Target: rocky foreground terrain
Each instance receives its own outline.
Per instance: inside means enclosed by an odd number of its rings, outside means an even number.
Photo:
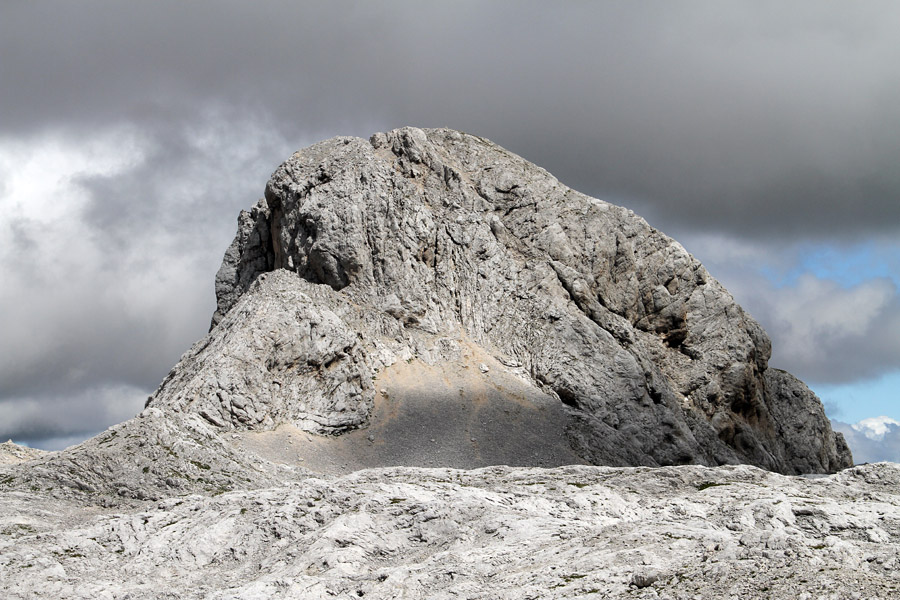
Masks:
[[[338,137],[297,152],[274,173],[260,202],[239,216],[237,234],[216,277],[217,306],[209,334],[186,352],[136,417],[66,451],[47,453],[0,445],[0,596],[10,598],[537,598],[592,597],[751,598],[896,597],[898,589],[898,467],[890,464],[855,466],[842,436],[833,432],[818,399],[800,380],[768,365],[771,343],[763,330],[684,248],[629,211],[570,190],[545,171],[484,139],[449,130],[404,128],[363,139]]]
[[[751,466],[631,468],[571,466],[550,469],[494,467],[473,470],[398,468],[365,469],[345,476],[312,477],[276,487],[211,495],[178,495],[115,513],[29,491],[0,494],[0,594],[5,598],[187,599],[352,598],[670,598],[674,599],[831,598],[895,598],[900,596],[900,465],[884,463],[856,467],[822,478],[777,475]]]

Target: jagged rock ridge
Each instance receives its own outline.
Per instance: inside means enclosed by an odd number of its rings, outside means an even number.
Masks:
[[[571,190],[544,170],[486,140],[451,130],[404,128],[364,139],[344,137],[327,140],[296,153],[273,174],[262,200],[239,216],[239,229],[216,278],[217,305],[211,336],[262,274],[283,269],[331,289],[329,315],[311,316],[324,306],[310,296],[296,307],[304,317],[282,330],[320,338],[328,352],[309,341],[321,355],[304,363],[332,382],[317,388],[323,396],[309,404],[310,390],[276,384],[237,370],[217,381],[218,393],[202,395],[203,413],[217,428],[266,429],[286,420],[312,432],[335,432],[366,425],[378,392],[368,381],[403,358],[419,357],[429,364],[457,360],[461,343],[473,342],[540,391],[562,401],[568,412],[567,436],[573,449],[589,463],[616,465],[721,464],[748,463],[784,473],[831,472],[853,464],[842,436],[833,433],[817,398],[794,376],[767,366],[771,343],[762,329],[684,248],[629,211]],[[262,400],[239,381],[278,387]],[[171,405],[165,384],[155,398],[156,405]],[[257,329],[248,314],[236,326]],[[282,349],[290,341],[270,339],[270,347]]]

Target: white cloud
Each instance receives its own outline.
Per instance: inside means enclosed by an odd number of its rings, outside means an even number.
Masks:
[[[843,434],[852,452],[855,464],[887,461],[892,462],[900,462],[900,422],[886,417],[877,417],[864,420],[852,425],[839,421],[832,421],[833,429]]]
[[[95,431],[106,427],[114,415],[126,418],[134,413],[113,413],[103,407],[110,390],[128,390],[127,395],[146,397],[185,350],[205,333],[214,305],[214,275],[233,233],[239,208],[249,208],[261,195],[272,168],[289,155],[288,144],[270,122],[209,109],[189,127],[165,127],[142,136],[129,127],[113,127],[80,135],[63,131],[27,139],[0,138],[0,261],[3,279],[0,292],[0,411],[16,404],[19,410],[0,416],[6,435],[14,435],[17,429],[44,430],[64,437],[70,432]],[[69,426],[56,419],[50,406],[63,405],[66,396],[80,406],[85,416],[72,419]]]
[[[900,426],[900,422],[892,418],[885,416],[881,416],[864,419],[850,426],[856,431],[862,434],[869,439],[875,441],[882,441],[886,434],[890,433],[895,426]]]
[[[888,280],[872,280],[847,289],[832,281],[818,279],[814,275],[806,274],[801,276],[795,286],[770,290],[768,317],[779,342],[777,350],[782,358],[795,363],[809,365],[826,363],[829,356],[851,344],[864,344],[874,328],[882,324],[885,311],[898,294],[896,288]]]
[[[785,285],[776,285],[767,272],[780,279],[803,263],[810,249],[803,244],[754,242],[713,235],[686,235],[684,245],[707,266],[708,270],[728,288],[738,303],[763,325],[773,342],[771,365],[790,371],[808,383],[832,384],[872,378],[900,368],[900,294],[894,281],[886,277],[858,277],[856,285],[847,285],[806,272],[789,279]],[[896,257],[897,247],[896,242],[881,249],[889,260]],[[840,253],[841,247],[835,246],[833,251]]]
[[[96,305],[97,291],[115,289],[97,278],[98,266],[110,261],[103,248],[93,242],[83,226],[81,213],[92,197],[74,181],[81,176],[115,176],[139,163],[143,155],[140,139],[132,130],[115,129],[86,140],[73,140],[49,136],[28,142],[0,138],[0,169],[2,217],[0,221],[0,260],[4,266],[4,284],[0,289],[0,327],[3,331],[7,352],[0,365],[0,376],[8,379],[13,371],[41,358],[48,346],[54,347],[69,329],[77,328],[86,307]],[[48,327],[47,318],[56,322],[57,327]]]
[[[137,165],[144,159],[149,141],[134,128],[121,126],[98,132],[93,138],[69,139],[56,135],[44,135],[36,139],[0,138],[0,180],[3,184],[1,200],[7,217],[22,218],[46,225],[60,222],[64,218],[73,216],[90,198],[73,184],[73,179],[80,176],[113,176]]]

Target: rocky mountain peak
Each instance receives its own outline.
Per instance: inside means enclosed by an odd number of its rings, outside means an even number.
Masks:
[[[277,284],[304,288],[303,302],[289,301],[278,310],[293,316],[273,329],[285,334],[268,342],[277,355],[289,347],[316,370],[317,383],[279,387],[268,400],[235,379],[271,390],[270,368],[249,377],[236,365],[216,395],[205,394],[203,413],[218,427],[264,430],[286,420],[307,430],[333,433],[370,425],[380,393],[371,382],[412,357],[432,370],[466,362],[466,348],[475,348],[518,377],[534,398],[551,399],[567,414],[563,428],[571,450],[588,463],[618,465],[724,464],[748,463],[784,473],[831,472],[852,464],[841,435],[833,433],[817,398],[791,374],[769,368],[770,342],[764,331],[683,247],[628,210],[571,190],[542,169],[485,139],[451,130],[406,128],[362,138],[336,137],[297,152],[275,171],[257,205],[240,215],[237,234],[216,277],[217,306],[210,336],[222,327],[254,285],[268,298],[263,274],[285,270],[303,282]],[[259,340],[251,318],[241,313],[227,326]],[[297,335],[310,347],[297,350]],[[488,373],[486,386],[499,387]]]

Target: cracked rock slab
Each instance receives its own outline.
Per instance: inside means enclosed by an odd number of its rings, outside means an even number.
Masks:
[[[751,599],[796,597],[893,599],[900,591],[900,468],[884,463],[859,467],[816,479],[783,476],[748,466],[635,468],[572,466],[551,469],[496,467],[472,470],[399,468],[364,470],[340,477],[311,478],[287,485],[208,496],[190,495],[147,503],[126,512],[112,512],[71,520],[72,505],[37,494],[0,495],[0,594],[12,600],[40,597],[68,599],[141,597],[150,599],[349,598],[660,598]]]

